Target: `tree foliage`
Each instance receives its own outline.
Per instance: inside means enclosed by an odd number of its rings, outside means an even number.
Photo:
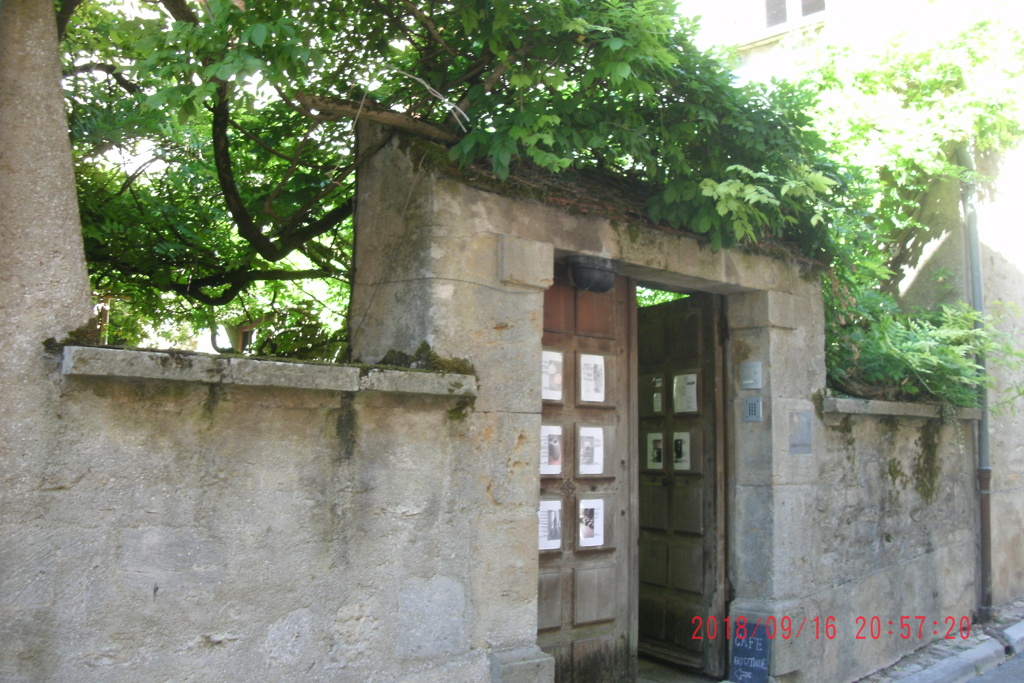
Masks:
[[[461,164],[486,162],[499,181],[519,162],[551,171],[591,167],[646,183],[650,186],[649,218],[705,235],[716,249],[745,241],[782,241],[818,258],[834,249],[827,215],[840,176],[809,124],[810,97],[795,87],[736,86],[722,61],[693,47],[694,23],[679,18],[669,0],[535,0],[493,4],[490,0],[323,0],[265,3],[219,0],[165,0],[139,5],[61,0],[59,12],[66,58],[66,84],[89,263],[95,288],[122,311],[121,338],[136,341],[146,320],[202,329],[225,323],[255,328],[254,350],[288,355],[312,344],[316,357],[333,358],[344,351],[343,319],[351,259],[355,117],[376,120],[443,142]]]
[[[990,317],[981,315],[962,304],[939,305],[935,310],[904,310],[898,303],[899,286],[908,269],[917,266],[926,245],[962,224],[961,190],[990,190],[1000,156],[1024,137],[1019,97],[1024,79],[1024,45],[1019,34],[1002,25],[983,21],[946,40],[922,48],[897,40],[880,54],[866,54],[849,46],[831,47],[815,54],[814,65],[801,87],[819,93],[814,122],[839,160],[854,176],[848,186],[846,211],[833,215],[837,229],[837,257],[825,280],[828,371],[834,388],[868,397],[935,401],[973,407],[978,401],[978,387],[990,385],[977,362],[984,355],[1020,368],[1020,355],[1001,335]]]

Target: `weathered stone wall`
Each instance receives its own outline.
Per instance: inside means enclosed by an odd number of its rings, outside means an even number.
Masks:
[[[1020,398],[1007,405],[997,406],[989,421],[990,455],[992,470],[991,495],[992,540],[992,580],[993,602],[997,606],[1024,596],[1024,412]],[[1020,263],[1015,260],[1020,251],[1000,251],[986,246],[983,250],[983,270],[985,274],[985,295],[987,308],[997,315],[997,326],[1019,347],[1024,336],[1024,272]],[[1006,400],[1012,383],[1020,384],[1024,378],[993,365],[991,369],[997,385],[990,395],[993,404]],[[1017,218],[1016,230],[1022,228]]]
[[[1024,378],[995,361],[989,361],[988,370],[996,383],[988,399],[993,407],[989,420],[991,478],[991,584],[993,605],[998,606],[1024,596],[1024,417],[1022,400],[1007,392]],[[1024,150],[1016,150],[1004,155],[998,181],[999,192],[978,199],[977,210],[981,249],[982,288],[985,311],[994,317],[995,325],[1019,348],[1024,326],[1024,265],[1020,258],[1024,225],[1014,191],[1024,179]],[[903,284],[903,300],[906,305],[928,307],[940,304],[971,300],[964,227],[954,226],[927,247],[921,266]],[[948,228],[961,216],[960,206],[947,201],[942,208],[946,215],[945,223]]]
[[[818,483],[812,504],[819,523],[810,542],[817,548],[810,597],[816,616],[835,616],[836,639],[811,642],[827,669],[837,673],[833,680],[855,680],[865,674],[863,662],[887,663],[945,634],[952,624],[959,629],[961,617],[976,617],[979,598],[974,433],[975,421],[959,419],[944,422],[933,412],[916,407],[920,417],[907,414],[908,406],[875,402],[827,399],[822,456],[815,467]],[[910,616],[911,639],[900,638],[901,619]],[[880,618],[879,630],[871,631],[871,617]],[[921,633],[918,615],[927,617]]]
[[[974,419],[941,422],[936,408],[823,398],[824,374],[821,299],[808,283],[806,292],[750,294],[729,296],[731,385],[735,430],[730,450],[730,579],[737,595],[729,610],[733,619],[772,621],[778,629],[771,645],[771,673],[779,681],[856,681],[947,632],[946,617],[972,617],[978,605]],[[764,387],[759,392],[741,388],[738,365],[752,360],[764,364]],[[926,628],[919,639],[915,620],[913,639],[899,638],[900,616],[927,616]],[[759,396],[763,399],[764,422],[743,421],[743,399]],[[871,617],[878,617],[880,630],[872,636]],[[833,639],[825,631],[830,623],[836,627]],[[792,629],[783,637],[783,618]]]
[[[688,237],[493,194],[449,177],[432,166],[430,153],[412,144],[392,140],[363,168],[359,224],[375,226],[357,236],[357,279],[353,304],[354,347],[364,360],[375,361],[390,347],[411,351],[423,340],[447,355],[470,358],[481,377],[477,411],[466,421],[472,430],[493,432],[494,464],[486,480],[507,482],[506,490],[516,492],[498,509],[527,564],[534,565],[536,469],[519,469],[506,453],[523,443],[526,451],[537,451],[540,403],[533,369],[539,365],[542,291],[548,285],[552,260],[571,253],[613,258],[618,272],[655,286],[724,294],[729,330],[725,397],[731,409],[727,425],[729,556],[732,616],[820,619],[821,638],[815,640],[809,620],[801,637],[772,643],[772,673],[780,681],[856,680],[930,641],[949,617],[969,616],[977,604],[972,421],[932,429],[934,410],[908,416],[841,415],[828,427],[820,398],[825,385],[822,299],[816,278],[802,274],[799,264],[738,252],[714,252]],[[889,636],[889,619],[928,614],[929,624],[921,640]],[[764,384],[754,391],[739,386],[739,365],[751,361],[762,363]],[[856,616],[883,618],[886,626],[878,638],[856,640]],[[507,626],[527,643],[533,638],[534,616],[520,613]],[[744,398],[761,398],[763,421],[743,421]],[[511,584],[524,594],[535,590],[535,565]],[[834,640],[825,639],[824,625],[829,616],[837,630]],[[488,557],[494,549],[483,543],[472,550]],[[935,481],[917,475],[925,471],[936,474]]]
[[[48,358],[53,382],[60,385],[59,419],[49,425],[51,448],[4,482],[0,575],[0,680],[183,680],[488,681],[492,649],[502,641],[492,627],[494,615],[476,599],[480,588],[468,581],[474,521],[491,503],[471,494],[478,484],[466,466],[474,457],[459,401],[472,399],[476,389],[473,377],[342,368],[70,347]]]
[[[732,616],[788,618],[804,625],[801,635],[772,641],[772,672],[778,681],[854,681],[924,643],[887,634],[901,616],[927,615],[929,628],[945,632],[946,618],[970,614],[978,600],[971,421],[940,424],[928,413],[888,417],[896,408],[821,399],[825,383],[820,285],[797,262],[735,251],[712,251],[690,237],[494,194],[436,172],[423,148],[395,139],[360,169],[352,336],[360,360],[376,363],[389,349],[412,353],[424,341],[443,356],[469,359],[477,378],[79,348],[44,353],[37,338],[23,349],[36,374],[5,405],[29,426],[10,425],[0,468],[3,483],[0,558],[0,678],[101,680],[261,678],[354,681],[548,681],[554,663],[536,647],[539,384],[544,289],[551,285],[554,260],[573,253],[613,258],[619,272],[651,285],[723,294],[728,328],[725,352],[727,562]],[[738,379],[742,362],[762,363],[763,386],[746,389]],[[857,640],[857,616],[882,619],[882,633]],[[761,399],[762,421],[744,421],[744,399]]]

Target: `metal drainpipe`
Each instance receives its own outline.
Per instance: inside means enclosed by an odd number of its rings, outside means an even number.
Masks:
[[[988,396],[987,390],[982,388],[980,404],[982,415],[977,427],[977,446],[978,454],[977,477],[979,493],[979,511],[981,603],[979,607],[979,618],[983,621],[989,621],[992,612],[991,519],[990,491],[991,477]],[[984,311],[981,257],[981,250],[975,201],[975,185],[972,179],[962,183],[962,201],[966,226],[972,308],[980,313]],[[957,162],[971,173],[975,170],[972,156],[965,145],[959,145],[956,151]],[[985,358],[981,357],[976,360],[985,373]]]

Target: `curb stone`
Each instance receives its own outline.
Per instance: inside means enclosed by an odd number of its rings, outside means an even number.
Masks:
[[[971,680],[1005,662],[1008,657],[1024,653],[1024,597],[997,610],[992,622],[982,627],[976,626],[975,633],[968,639],[961,641],[936,641],[904,657],[889,667],[862,679],[857,683],[958,683]]]
[[[1008,641],[1008,647],[1012,648],[1013,654],[1021,654],[1024,649],[1024,620],[1005,629],[1004,634]]]

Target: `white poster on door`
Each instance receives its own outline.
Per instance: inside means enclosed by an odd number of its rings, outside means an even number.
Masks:
[[[603,356],[598,355],[580,354],[580,400],[588,402],[605,402],[605,365]]]
[[[579,546],[584,547],[595,547],[604,545],[604,499],[581,499],[579,505],[580,510],[579,533]]]
[[[560,474],[562,470],[563,451],[562,426],[542,425],[540,439],[540,474]]]
[[[691,441],[689,432],[675,432],[673,435],[673,469],[679,471],[687,471],[691,469]]]
[[[578,441],[578,466],[580,475],[595,475],[604,473],[604,430],[600,427],[580,427]]]
[[[660,433],[648,433],[646,436],[646,463],[648,469],[662,469],[664,458],[663,435]]]
[[[697,374],[685,374],[683,375],[676,375],[673,379],[673,396],[674,412],[679,413],[695,413],[699,412],[697,384]]]
[[[541,499],[538,514],[539,550],[552,550],[561,548],[562,530],[562,504],[560,500],[545,500]]]
[[[563,371],[563,357],[562,353],[551,351],[542,351],[541,385],[542,391],[542,400],[562,401]]]

